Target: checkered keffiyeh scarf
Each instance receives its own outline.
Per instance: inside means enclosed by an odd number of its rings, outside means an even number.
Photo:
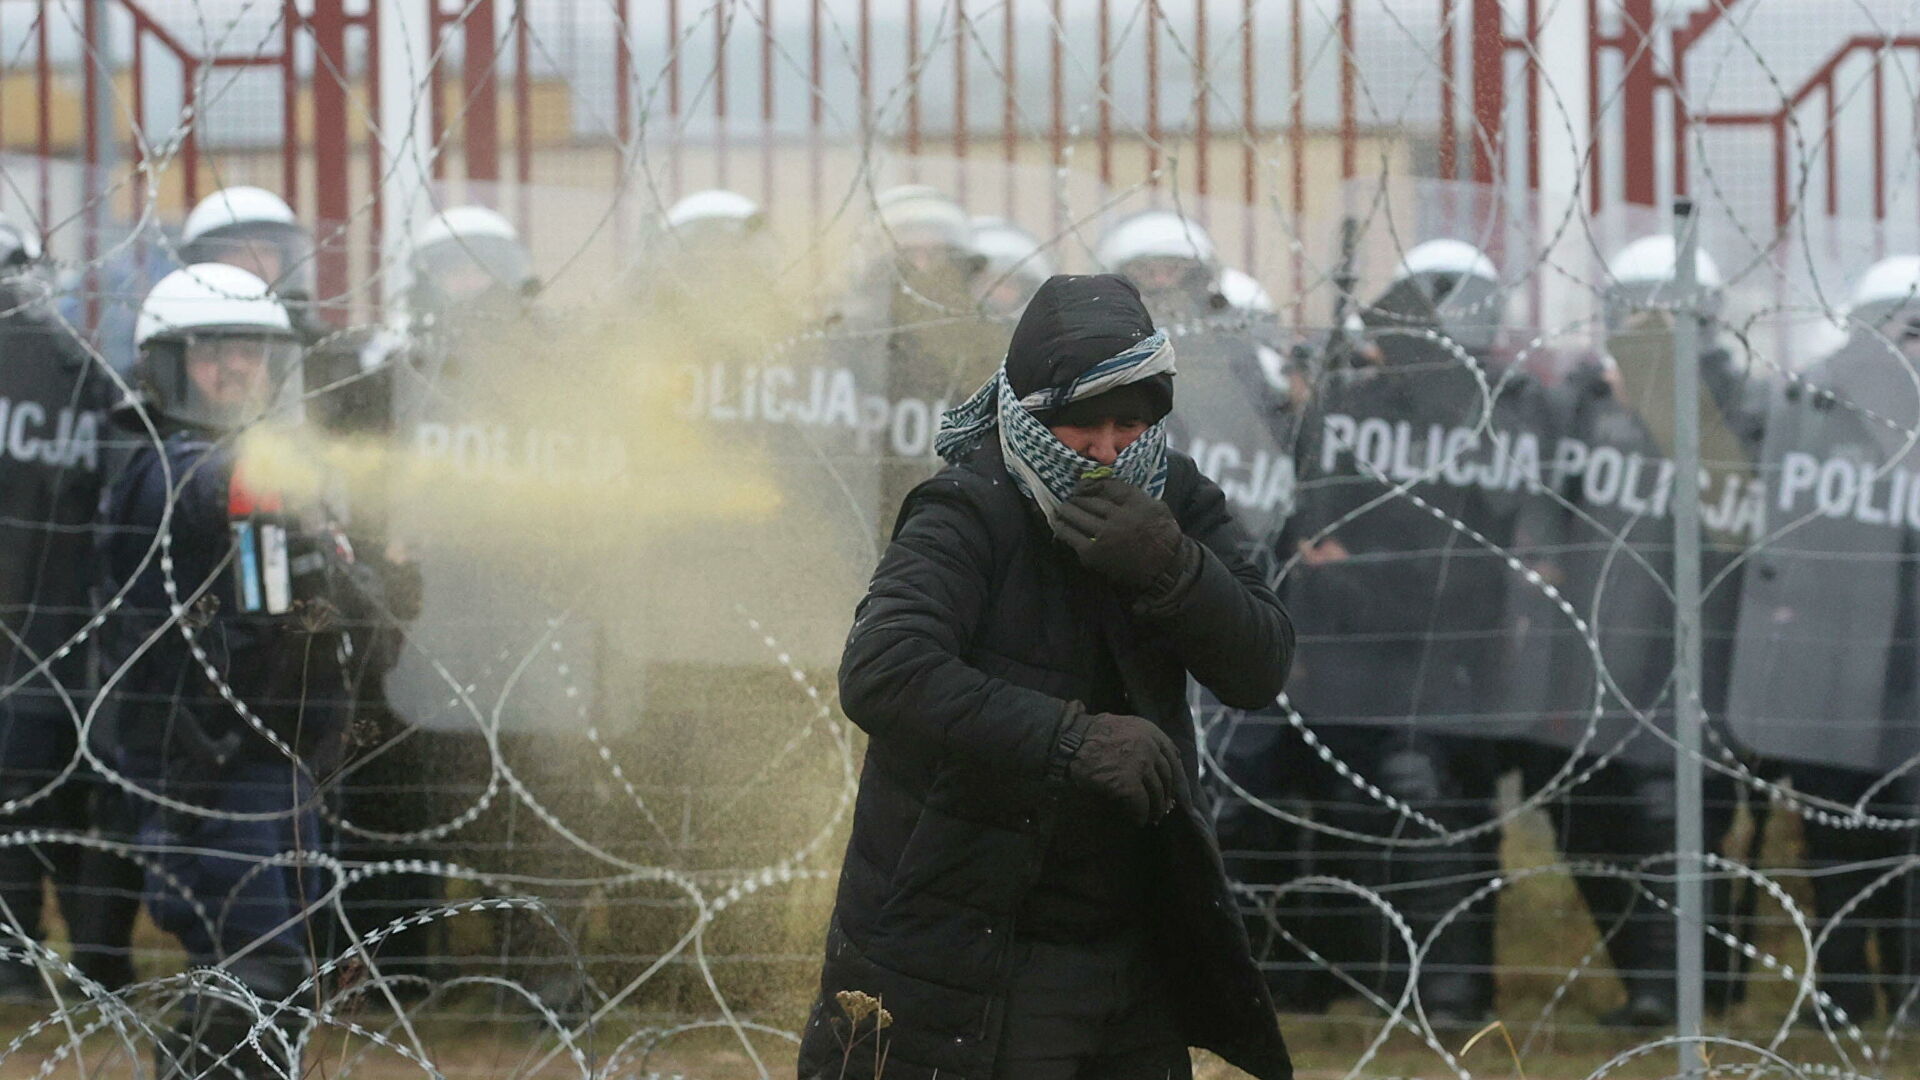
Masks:
[[[1037,416],[1134,382],[1175,371],[1174,348],[1165,334],[1157,332],[1119,354],[1097,364],[1069,384],[1040,390],[1018,399],[1003,367],[972,397],[943,415],[934,446],[945,461],[957,464],[975,450],[992,430],[997,428],[1005,462],[1015,484],[1052,521],[1061,503],[1071,496],[1082,477],[1103,467],[1063,445]],[[1158,498],[1164,493],[1168,469],[1164,417],[1119,455],[1110,473]]]

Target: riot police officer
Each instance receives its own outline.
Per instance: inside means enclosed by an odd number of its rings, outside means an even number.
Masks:
[[[1497,835],[1481,827],[1493,818],[1493,792],[1516,724],[1496,707],[1508,599],[1519,585],[1506,553],[1536,545],[1546,530],[1538,492],[1551,424],[1539,386],[1501,361],[1495,350],[1503,317],[1503,292],[1492,260],[1466,242],[1442,238],[1408,250],[1385,293],[1362,313],[1368,339],[1326,383],[1302,458],[1297,579],[1290,594],[1318,633],[1302,643],[1293,698],[1315,734],[1362,780],[1335,777],[1321,797],[1321,818],[1335,828],[1377,840],[1333,840],[1338,875],[1382,891],[1406,918],[1425,952],[1417,985],[1427,1016],[1437,1023],[1476,1023],[1493,1007],[1491,906],[1462,907],[1497,869]],[[1406,975],[1406,952],[1385,922],[1370,918],[1357,931],[1321,935],[1358,945],[1356,956],[1392,994]]]
[[[744,299],[768,299],[775,283],[777,253],[765,208],[751,198],[726,189],[710,189],[689,194],[666,209],[648,235],[633,269],[634,291],[644,305],[681,307],[725,304],[738,313]]]
[[[1223,493],[1255,543],[1246,555],[1279,591],[1296,488],[1296,445],[1305,405],[1273,344],[1279,335],[1271,300],[1251,276],[1219,266],[1213,241],[1203,226],[1168,210],[1149,210],[1121,219],[1094,246],[1101,263],[1131,281],[1180,349],[1182,372],[1169,434]],[[1216,764],[1213,818],[1247,930],[1275,1001],[1286,1009],[1317,1010],[1328,998],[1317,968],[1286,939],[1304,934],[1300,908],[1322,898],[1303,897],[1277,904],[1277,887],[1311,871],[1311,837],[1273,810],[1301,814],[1316,761],[1279,709],[1232,710],[1202,693],[1197,710]]]
[[[391,531],[420,569],[419,609],[384,687],[420,765],[417,775],[432,797],[417,818],[425,847],[476,844],[485,851],[484,869],[563,877],[586,860],[577,848],[560,842],[514,800],[487,797],[508,765],[544,806],[577,822],[567,753],[579,750],[600,712],[610,670],[599,659],[605,641],[601,613],[557,550],[546,560],[475,543],[469,500],[491,483],[526,484],[536,476],[553,483],[564,468],[599,476],[608,465],[594,456],[606,437],[570,409],[564,390],[544,398],[530,392],[525,358],[556,347],[554,327],[535,303],[539,283],[530,250],[510,221],[483,206],[447,208],[413,234],[408,297],[409,354],[394,371],[395,438],[420,466],[445,477],[454,502],[429,507],[416,488],[391,504]],[[491,920],[503,974],[521,982],[546,1006],[563,1011],[581,1003],[586,986],[568,949],[540,916],[515,909]],[[472,823],[455,833],[439,827],[463,818]],[[546,452],[563,441],[573,453]]]
[[[971,239],[973,249],[985,261],[976,277],[975,292],[977,303],[991,316],[1012,322],[1016,320],[1040,284],[1057,272],[1056,262],[1037,237],[1015,223],[1003,219],[982,217],[973,219]]]
[[[1521,753],[1525,786],[1535,791],[1569,766],[1569,751],[1580,754],[1568,775],[1586,777],[1578,786],[1561,792],[1548,807],[1562,850],[1569,860],[1602,862],[1637,876],[1575,874],[1626,990],[1626,1003],[1600,1017],[1605,1026],[1664,1026],[1673,1023],[1676,1005],[1674,915],[1649,896],[1673,904],[1671,866],[1656,858],[1675,844],[1673,751],[1654,731],[1672,732],[1672,567],[1673,325],[1676,318],[1698,318],[1704,329],[1702,366],[1719,392],[1732,359],[1714,338],[1725,284],[1710,255],[1697,252],[1695,297],[1675,295],[1675,246],[1671,236],[1655,235],[1628,244],[1610,260],[1604,298],[1605,350],[1576,364],[1553,395],[1560,434],[1548,481],[1561,500],[1549,573],[1595,637],[1591,643],[1566,617],[1543,609],[1531,633],[1549,638],[1547,705]],[[1724,698],[1727,646],[1737,605],[1737,582],[1717,573],[1751,541],[1757,518],[1741,515],[1742,501],[1756,498],[1736,403],[1704,396],[1700,418],[1709,540],[1702,553],[1709,590],[1702,612],[1708,643],[1704,697],[1716,718]],[[1717,842],[1731,825],[1733,789],[1718,778],[1711,780],[1706,835]],[[1538,664],[1512,667],[1515,682],[1540,683]],[[1724,1001],[1727,973],[1717,970],[1715,1002]]]
[[[1213,241],[1202,225],[1169,210],[1147,210],[1119,220],[1103,234],[1095,246],[1095,258],[1104,268],[1127,277],[1138,288],[1157,320],[1170,325],[1188,324],[1227,311],[1229,304],[1220,289],[1221,268]]]
[[[409,262],[410,282],[407,299],[408,327],[416,334],[448,342],[526,317],[541,284],[533,269],[531,254],[513,224],[497,212],[482,206],[460,206],[447,209],[427,221],[414,234]]]
[[[198,1076],[220,1061],[240,1077],[285,1076],[296,1044],[282,1009],[314,968],[305,926],[328,874],[313,858],[321,833],[319,794],[344,751],[351,659],[382,631],[379,590],[316,495],[249,474],[238,440],[248,432],[295,422],[302,394],[300,345],[287,312],[257,275],[227,264],[202,263],[169,274],[145,298],[136,332],[140,397],[116,415],[138,441],[102,500],[101,588],[125,600],[102,632],[103,692],[114,702],[120,771],[134,787],[140,845],[149,855],[145,905],[158,927],[178,938],[195,967],[221,967],[246,993],[215,977],[199,981],[180,1027],[155,1050],[158,1075]]]
[[[1913,817],[1911,778],[1895,773],[1920,750],[1919,631],[1917,464],[1910,441],[1920,421],[1920,299],[1920,256],[1902,255],[1875,263],[1856,284],[1847,317],[1849,337],[1838,349],[1776,388],[1765,417],[1760,464],[1770,484],[1766,540],[1746,566],[1727,711],[1732,736],[1771,773],[1783,773],[1806,803],[1782,808],[1801,815],[1819,930],[1814,968],[1818,988],[1855,1023],[1874,1017],[1878,990],[1890,1015],[1911,1023],[1914,977],[1910,875],[1876,886],[1894,860],[1911,855],[1912,830],[1886,827],[1885,820]]]
[[[243,268],[266,282],[283,301],[310,299],[314,274],[314,245],[309,231],[299,223],[291,207],[279,196],[260,187],[242,185],[223,188],[198,201],[182,227],[178,254],[187,265],[216,262]]]
[[[80,635],[91,609],[90,537],[108,440],[100,428],[111,389],[102,369],[52,312],[39,239],[31,229],[0,215],[0,403],[9,435],[0,444],[0,653],[0,830],[43,829],[84,832],[97,820],[105,826],[110,798],[79,753],[78,736],[92,703],[86,664],[91,647]],[[0,923],[10,931],[2,944],[17,957],[25,940],[41,939],[44,883],[53,878],[69,928],[76,968],[111,991],[132,980],[127,950],[137,903],[138,874],[129,883],[124,859],[93,848],[39,844],[0,848]],[[43,1000],[47,994],[37,965],[25,960],[0,960],[0,999]]]
[[[961,206],[939,190],[925,185],[901,185],[878,192],[862,243],[864,261],[850,294],[826,316],[828,363],[850,370],[874,398],[873,416],[863,421],[863,456],[877,464],[876,531],[882,538],[890,532],[891,516],[909,490],[936,471],[931,439],[894,439],[890,420],[905,413],[932,418],[973,391],[1001,363],[1009,329],[978,306],[975,294],[983,279],[988,258],[974,248],[973,222]]]

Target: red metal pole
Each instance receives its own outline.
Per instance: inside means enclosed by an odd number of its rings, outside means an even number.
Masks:
[[[717,186],[724,188],[729,186],[730,177],[727,121],[729,104],[728,93],[726,43],[730,32],[731,6],[722,4],[715,10],[714,31],[714,107]]]
[[[369,266],[379,266],[384,230],[384,204],[381,198],[385,176],[382,155],[374,137],[369,133],[366,144],[369,189],[371,196],[370,231],[367,262]],[[363,20],[368,59],[366,73],[369,115],[380,117],[382,88],[379,57],[382,45],[377,16]],[[381,289],[371,289],[365,300],[376,318],[382,316]]]
[[[1526,0],[1526,21],[1524,59],[1526,68],[1527,118],[1528,142],[1526,153],[1529,190],[1538,192],[1541,179],[1541,133],[1540,74],[1538,56],[1539,13],[1537,0]],[[1531,288],[1537,293],[1540,284],[1539,276],[1535,274],[1530,280]]]
[[[1676,196],[1686,196],[1690,190],[1690,176],[1688,142],[1691,124],[1690,113],[1686,103],[1686,66],[1684,54],[1676,53],[1672,63],[1671,82],[1673,103],[1674,173],[1673,183]],[[1652,167],[1649,163],[1648,172],[1651,177]]]
[[[43,232],[52,223],[50,162],[52,156],[51,141],[52,57],[49,48],[49,21],[46,0],[38,0],[36,24],[37,50],[36,76],[37,88],[37,121],[36,144],[40,199],[39,216],[39,227]],[[136,32],[136,53],[138,42]]]
[[[433,144],[428,150],[431,176],[435,180],[444,180],[446,163],[445,145],[448,137],[448,125],[443,88],[444,66],[437,54],[442,44],[446,18],[440,8],[439,0],[426,0],[429,12],[428,25],[430,44],[430,54],[436,57],[430,64],[428,72],[428,90]]]
[[[680,52],[682,45],[680,29],[680,0],[667,0],[667,40],[668,44],[667,69],[669,108],[669,199],[676,199],[682,190],[684,173],[682,127],[682,94]]]
[[[183,174],[184,200],[190,206],[197,202],[199,197],[198,183],[199,143],[196,131],[191,126],[182,138],[181,158]],[[183,109],[194,115],[198,115],[196,86],[197,63],[188,61],[183,70]]]
[[[823,0],[811,0],[809,35],[810,62],[809,131],[808,141],[810,176],[809,193],[810,219],[817,228],[819,221],[823,163],[820,142],[820,130],[823,116],[822,107],[822,92],[823,62],[821,29]]]
[[[1052,33],[1050,37],[1050,135],[1051,163],[1055,173],[1054,182],[1058,183],[1058,172],[1064,167],[1065,145],[1065,132],[1063,90],[1063,37],[1065,32],[1062,13],[1062,0],[1051,0]],[[1058,234],[1064,224],[1064,208],[1060,199],[1054,199],[1053,204],[1053,233]]]
[[[1110,0],[1099,0],[1098,9],[1098,128],[1097,132],[1099,171],[1103,188],[1110,188],[1112,183],[1112,91],[1110,25]]]
[[[298,120],[299,75],[295,62],[297,34],[301,26],[301,17],[296,0],[284,0],[282,7],[281,107],[284,135],[282,141],[282,195],[298,214],[299,202],[299,152],[300,144]],[[315,64],[314,79],[318,81],[326,77],[319,64]]]
[[[1254,0],[1243,0],[1242,73],[1242,198],[1245,209],[1243,217],[1243,261],[1249,273],[1254,272],[1258,230],[1256,150],[1257,129],[1256,114],[1256,83],[1254,75],[1256,28]]]
[[[1472,0],[1473,95],[1475,120],[1474,140],[1475,148],[1474,179],[1484,184],[1495,183],[1504,162],[1503,130],[1505,110],[1504,63],[1504,37],[1498,0]]]
[[[1159,168],[1162,134],[1160,119],[1159,22],[1158,0],[1146,0],[1144,21],[1146,45],[1146,87],[1147,181],[1150,189],[1157,193],[1159,186],[1158,172]]]
[[[1871,141],[1873,156],[1873,185],[1874,215],[1877,220],[1884,220],[1886,216],[1885,135],[1885,94],[1884,69],[1880,55],[1876,52],[1873,62],[1871,99],[1873,134]]]
[[[762,0],[761,78],[762,82],[761,108],[762,114],[761,177],[761,201],[764,205],[772,201],[774,182],[774,146],[776,118],[774,84],[774,0]]]
[[[1002,65],[1004,72],[1002,119],[1003,186],[1004,216],[1010,219],[1014,217],[1014,165],[1017,154],[1017,114],[1016,105],[1019,72],[1016,43],[1016,0],[1003,0],[1003,52]]]
[[[616,187],[624,182],[625,156],[632,138],[632,56],[630,10],[630,0],[617,0],[615,7],[616,38],[615,47],[615,72],[616,134],[620,145],[614,157]]]
[[[1602,206],[1602,145],[1600,95],[1600,64],[1604,46],[1598,31],[1598,0],[1586,0],[1587,25],[1589,30],[1586,82],[1588,109],[1588,175],[1590,212],[1597,214]]]
[[[965,205],[969,193],[968,174],[964,164],[969,152],[969,116],[967,96],[967,59],[970,31],[964,0],[954,0],[955,24],[954,55],[954,74],[955,86],[953,151],[956,161],[956,193],[961,203]]]
[[[1441,79],[1439,90],[1439,133],[1438,162],[1439,174],[1443,179],[1452,180],[1458,179],[1458,153],[1455,110],[1456,59],[1455,0],[1440,0],[1440,32]]]
[[[1788,158],[1786,140],[1786,121],[1787,111],[1784,107],[1774,118],[1771,123],[1774,140],[1774,178],[1776,227],[1784,228],[1789,221],[1790,211],[1788,172]]]
[[[93,127],[100,113],[99,106],[104,74],[101,70],[105,55],[101,42],[107,28],[100,25],[100,4],[89,3],[84,6],[83,24],[84,48],[81,60],[83,67],[83,118],[80,126],[85,166],[83,224],[83,256],[85,263],[86,324],[90,334],[98,324],[100,290],[97,263],[102,225],[101,202],[107,186],[101,172],[100,139]]]
[[[1208,13],[1206,0],[1195,0],[1195,135],[1197,146],[1196,169],[1196,193],[1200,197],[1199,210],[1202,223],[1210,221],[1207,202],[1210,184],[1210,117],[1208,103],[1209,82]]]
[[[349,289],[344,247],[329,238],[343,234],[351,216],[348,171],[352,148],[347,124],[348,88],[344,81],[352,70],[345,39],[347,19],[343,0],[314,0],[311,33],[315,58],[312,82],[316,205],[315,238],[324,242],[316,253],[315,298],[330,299],[344,296]]]
[[[1655,125],[1654,104],[1656,85],[1655,60],[1652,36],[1656,25],[1653,0],[1620,0],[1622,15],[1622,48],[1625,65],[1621,87],[1622,117],[1622,157],[1624,165],[1624,196],[1627,203],[1651,206],[1657,200],[1656,167],[1654,149]],[[1675,94],[1676,102],[1684,95]]]
[[[863,145],[871,137],[872,73],[872,21],[871,0],[861,0],[859,11],[859,88],[860,116]]]
[[[533,75],[530,54],[530,28],[527,17],[528,0],[516,0],[514,14],[515,48],[515,171],[517,202],[517,223],[523,237],[532,235],[530,189],[532,178],[532,92]]]
[[[1837,215],[1839,210],[1837,146],[1838,138],[1834,84],[1830,76],[1824,84],[1825,118],[1825,171],[1827,211],[1828,215]]]
[[[1350,179],[1356,174],[1357,132],[1355,89],[1355,54],[1352,0],[1341,0],[1338,22],[1340,45],[1340,91],[1341,159],[1342,179]]]
[[[128,161],[133,165],[130,171],[135,217],[144,213],[148,196],[145,152],[139,134],[146,129],[144,61],[143,36],[137,29],[132,36],[132,50],[130,60],[131,102],[131,119],[128,147]],[[146,251],[142,240],[141,256],[145,257]]]
[[[908,68],[906,145],[909,175],[917,180],[919,175],[918,160],[922,150],[921,135],[921,117],[919,83],[916,70],[920,56],[919,0],[907,0],[906,17],[907,46],[905,55]],[[863,79],[865,71],[863,58]]]
[[[1291,0],[1289,21],[1289,132],[1290,213],[1292,234],[1297,240],[1302,236],[1305,195],[1304,162],[1305,153],[1304,86],[1301,0]],[[1304,257],[1301,243],[1290,244],[1290,267],[1289,290],[1293,297],[1292,320],[1296,326],[1304,323],[1304,298],[1301,284],[1304,273]]]
[[[463,86],[464,138],[463,145],[467,179],[496,187],[500,176],[499,145],[497,55],[494,0],[470,0],[466,8],[464,27]],[[497,205],[497,191],[489,189],[485,195],[484,202]]]

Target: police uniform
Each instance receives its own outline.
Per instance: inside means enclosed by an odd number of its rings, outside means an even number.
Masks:
[[[91,645],[79,636],[93,610],[89,561],[106,439],[100,428],[108,384],[83,349],[54,319],[21,304],[11,288],[0,288],[0,305],[12,310],[0,318],[0,620],[7,632],[0,638],[0,801],[19,802],[0,822],[4,830],[42,829],[84,832],[112,798],[79,752],[78,734],[93,704],[87,668]],[[0,848],[0,917],[36,941],[40,936],[43,883],[54,878],[70,929],[76,967],[113,989],[130,980],[127,952],[133,916],[125,864],[117,855],[72,845],[38,844]],[[36,997],[45,994],[31,965],[9,964],[0,969],[8,989]]]

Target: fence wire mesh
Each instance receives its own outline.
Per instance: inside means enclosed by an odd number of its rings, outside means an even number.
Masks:
[[[1717,1075],[1898,1077],[1920,1069],[1914,765],[1920,762],[1920,90],[1920,12],[1905,1],[1367,0],[468,0],[0,0],[0,1036],[0,1075],[727,1077],[788,1073],[812,1001],[869,738],[841,712],[835,677],[848,626],[908,493],[936,471],[939,419],[996,373],[1025,302],[1050,273],[1116,272],[1132,279],[1179,354],[1169,441],[1218,485],[1300,637],[1286,691],[1264,708],[1232,708],[1194,685],[1197,791],[1301,1076],[1668,1077],[1684,1043]],[[1697,870],[1677,847],[1676,627],[1699,630],[1706,850]],[[1702,603],[1675,606],[1675,438],[1699,432]],[[1678,1027],[1678,937],[1702,926],[1707,1013],[1698,1031]],[[1675,415],[1675,327],[1699,342],[1700,410]],[[1696,287],[1676,286],[1672,199],[1698,208]],[[1679,910],[1685,873],[1704,880],[1703,910]]]

